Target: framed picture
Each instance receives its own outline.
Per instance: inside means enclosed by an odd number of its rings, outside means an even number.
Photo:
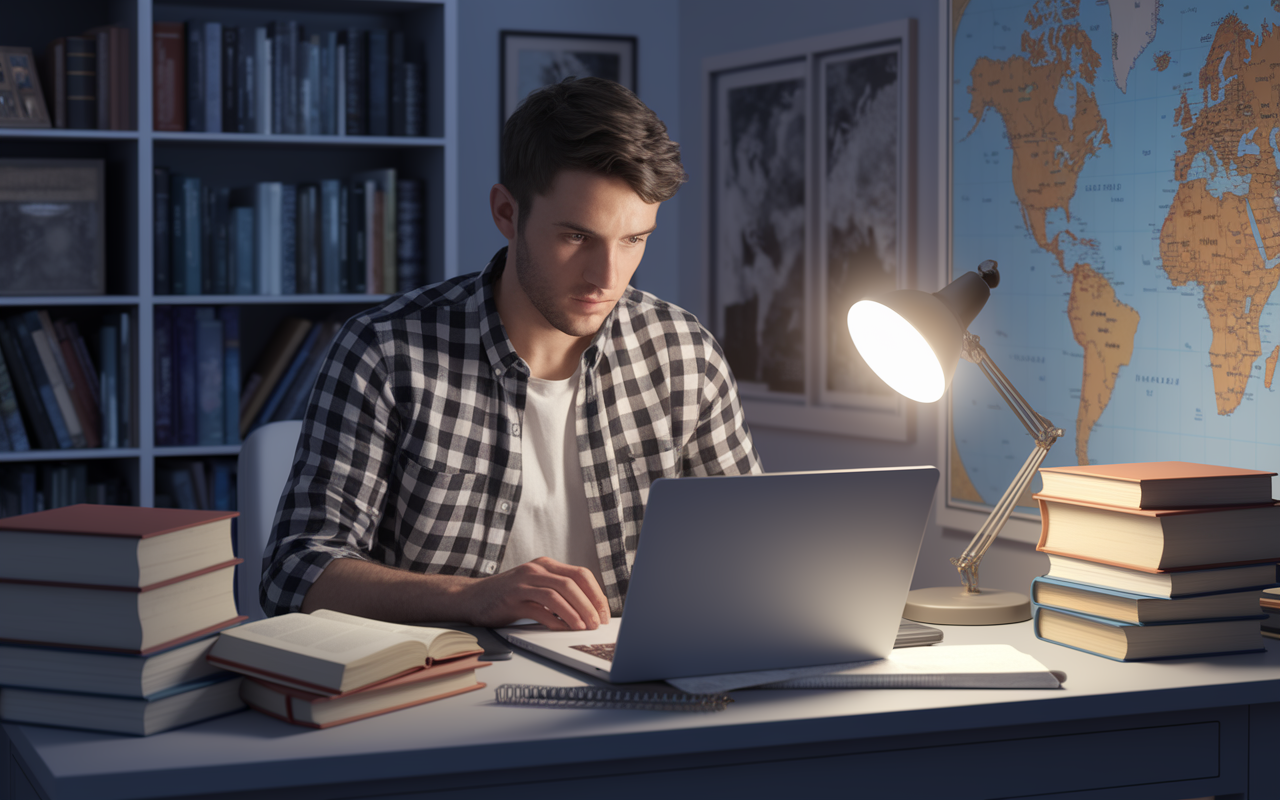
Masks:
[[[501,119],[503,124],[526,96],[537,89],[560,81],[567,77],[602,77],[619,83],[637,92],[636,63],[637,39],[633,36],[589,35],[512,31],[501,31]]]
[[[101,294],[105,293],[104,164],[99,160],[0,159],[0,230],[5,232],[0,250],[0,295],[8,296]]]
[[[35,64],[32,48],[22,47],[0,47],[0,127],[43,128],[52,127]]]
[[[902,21],[707,59],[704,63],[709,169],[707,221],[709,325],[725,349],[751,424],[904,441],[911,436],[910,405],[880,380],[859,357],[846,330],[846,313],[856,300],[909,286],[912,278],[914,99],[914,22]]]

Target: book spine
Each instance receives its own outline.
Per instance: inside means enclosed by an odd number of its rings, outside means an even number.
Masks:
[[[321,181],[320,188],[320,258],[321,291],[325,293],[338,293],[340,289],[341,264],[340,259],[340,204],[341,182],[333,179]]]
[[[74,129],[91,129],[96,127],[97,113],[96,38],[84,36],[74,36],[66,38],[67,127]]]
[[[230,187],[220,187],[212,191],[212,230],[211,234],[212,274],[212,293],[223,295],[230,293],[231,282],[230,263]]]
[[[368,252],[367,236],[368,206],[368,183],[358,180],[350,184],[348,209],[349,219],[349,292],[360,294],[369,292],[366,276],[368,268],[367,260]]]
[[[174,352],[173,307],[161,305],[154,309],[154,359],[155,363],[154,438],[156,447],[167,447],[175,444],[174,429]]]
[[[119,426],[119,397],[118,392],[119,374],[119,329],[114,323],[104,323],[100,329],[99,336],[101,372],[99,377],[100,383],[101,409],[104,422],[104,441],[106,448],[119,448],[122,443]]]
[[[130,68],[131,58],[131,36],[128,28],[121,26],[112,26],[110,30],[112,43],[112,120],[113,130],[130,130],[135,128],[133,101],[134,92],[132,72]]]
[[[375,294],[383,292],[384,240],[383,231],[385,194],[374,181],[368,181],[366,189],[366,200],[368,215],[366,223],[366,235],[368,258],[368,267],[366,276],[369,292]]]
[[[338,292],[343,294],[351,292],[350,267],[350,187],[345,183],[339,182],[338,210],[336,223],[338,228],[338,264],[337,268],[338,282]]]
[[[96,60],[95,75],[97,86],[96,127],[100,130],[111,130],[111,95],[110,66],[111,68],[110,33],[106,30],[99,30],[94,33],[96,44]]]
[[[389,134],[389,121],[390,117],[389,98],[390,83],[389,78],[389,31],[382,29],[370,30],[368,37],[368,134],[375,136],[385,136]]]
[[[118,362],[120,374],[117,385],[118,403],[118,423],[121,446],[128,447],[134,445],[134,436],[136,412],[134,400],[134,367],[135,363],[134,344],[134,324],[129,311],[121,311],[118,318],[119,344]]]
[[[46,411],[34,379],[15,334],[10,326],[0,320],[0,349],[8,366],[21,407],[31,425],[38,448],[46,450],[58,449],[60,445],[55,431]]]
[[[3,424],[0,424],[0,452],[12,452],[14,448],[7,429]]]
[[[158,22],[153,25],[153,124],[156,131],[185,131],[186,121],[186,75],[185,34],[182,23]]]
[[[197,427],[197,444],[201,446],[221,445],[225,442],[223,401],[224,389],[223,324],[210,306],[197,309],[196,315]]]
[[[205,115],[207,109],[205,94],[207,87],[207,80],[204,73],[207,63],[204,53],[204,28],[199,22],[187,22],[186,27],[186,54],[187,58],[186,89],[187,130],[198,132],[207,131]]]
[[[335,30],[324,34],[321,56],[321,135],[337,135],[338,67],[337,63],[338,53],[338,34]]]
[[[47,336],[52,328],[51,347],[56,343],[55,355],[60,367],[64,372],[76,411],[82,426],[87,446],[91,448],[101,447],[100,429],[101,422],[95,398],[88,387],[88,379],[81,369],[67,325],[63,320],[51,321],[46,311],[40,313]]]
[[[297,294],[297,234],[298,230],[297,219],[297,187],[290,184],[281,184],[279,235],[281,239],[280,254],[280,275],[279,294]]]
[[[235,293],[241,295],[250,295],[256,291],[255,259],[256,252],[255,243],[254,207],[237,207],[232,209],[233,248],[235,253]]]
[[[226,132],[240,132],[240,93],[239,68],[240,48],[239,43],[240,27],[227,25],[222,30],[221,75],[221,131]]]
[[[382,293],[393,294],[399,290],[396,279],[397,259],[397,209],[396,180],[394,171],[386,170],[381,185],[383,196],[381,208],[382,218],[382,242],[381,265],[383,274]]]
[[[255,122],[254,133],[267,134],[275,132],[273,126],[273,77],[271,41],[266,27],[258,26],[254,28],[255,59],[254,68],[255,102]]]
[[[181,269],[176,265],[172,276],[175,283],[175,294],[197,295],[201,293],[204,268],[203,261],[204,242],[202,225],[203,211],[203,188],[201,178],[188,176],[181,179],[180,207],[182,232],[183,250]],[[182,291],[177,287],[180,272],[182,277]],[[175,245],[175,257],[178,252]]]
[[[48,104],[53,120],[54,127],[66,129],[67,125],[66,76],[66,38],[58,38],[47,48],[46,69]]]
[[[54,347],[36,316],[36,312],[32,311],[25,314],[26,335],[29,337],[51,386],[58,410],[66,427],[73,448],[83,448],[87,446],[87,441],[66,379],[57,363]]]
[[[170,207],[172,212],[170,230],[170,256],[171,262],[169,287],[172,294],[186,294],[186,259],[187,255],[186,240],[187,233],[185,215],[186,195],[184,185],[184,177],[176,174],[170,174]]]
[[[423,227],[422,186],[420,181],[400,178],[397,182],[396,197],[397,206],[396,213],[396,272],[397,286],[401,291],[420,286],[423,280],[423,267],[424,255],[422,238]]]
[[[305,59],[300,59],[300,63],[304,65],[305,77],[307,89],[305,102],[306,106],[305,117],[305,132],[309,135],[319,135],[321,131],[321,47],[319,35],[314,35],[304,41],[307,45],[305,53]]]
[[[223,426],[224,444],[239,444],[240,374],[240,343],[239,334],[240,308],[236,306],[224,306],[219,309],[219,316],[222,322],[223,340]]]
[[[341,136],[347,135],[347,47],[340,38],[335,57],[335,102],[334,106],[335,122],[335,134]]]
[[[405,98],[404,102],[405,126],[405,136],[416,137],[424,135],[423,112],[423,86],[421,66],[415,63],[407,63],[403,65]]]
[[[173,308],[176,399],[175,405],[176,425],[176,445],[196,445],[198,440],[197,425],[198,404],[196,338],[196,322],[195,309],[186,305]]]
[[[205,126],[204,130],[211,132],[222,132],[222,96],[223,92],[222,81],[222,27],[220,22],[206,22],[204,34]]]
[[[236,64],[236,79],[237,93],[236,108],[237,132],[244,133],[256,132],[256,100],[257,88],[256,71],[257,48],[254,28],[242,25],[238,28],[237,39]]]
[[[254,423],[255,427],[274,419],[274,415],[303,366],[320,333],[321,325],[312,325],[301,345],[295,353],[287,369],[281,376],[273,388]]]
[[[170,227],[173,211],[171,207],[169,171],[162,167],[155,167],[153,179],[153,250],[154,292],[159,295],[169,295],[172,288],[171,267],[171,241],[172,235]]]
[[[200,243],[200,260],[202,269],[200,275],[198,293],[208,295],[214,293],[214,282],[216,267],[214,262],[213,243],[215,238],[214,215],[213,205],[214,197],[212,187],[202,186],[200,193],[200,227],[202,236]]]
[[[66,422],[63,417],[48,374],[31,338],[31,333],[23,317],[19,315],[8,319],[10,329],[33,380],[33,384],[46,417],[50,423],[56,438],[57,448],[66,449],[73,446]]]
[[[390,81],[390,135],[407,136],[405,111],[406,89],[404,78],[405,54],[405,39],[403,31],[396,30],[390,33],[390,61],[389,65]]]
[[[346,78],[344,82],[346,101],[346,135],[363,135],[367,134],[366,121],[368,113],[367,104],[367,43],[365,30],[349,29],[346,33]]]
[[[4,359],[0,356],[0,417],[9,439],[11,450],[20,452],[27,451],[32,448],[23,423],[12,376]]]
[[[235,510],[237,506],[234,479],[234,473],[235,467],[233,463],[225,460],[212,461],[212,479],[211,508],[219,510]]]

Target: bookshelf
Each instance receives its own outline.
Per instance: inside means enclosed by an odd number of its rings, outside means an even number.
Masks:
[[[132,429],[129,446],[0,452],[0,466],[65,462],[123,476],[130,504],[150,506],[157,500],[157,473],[178,459],[235,459],[239,444],[156,446],[155,314],[159,307],[240,306],[240,371],[242,381],[281,320],[292,315],[319,321],[336,313],[349,315],[386,297],[379,294],[158,294],[155,289],[153,171],[157,167],[197,176],[213,186],[246,187],[265,180],[301,184],[389,167],[423,183],[423,234],[426,281],[442,280],[456,261],[457,193],[456,0],[200,0],[196,2],[163,2],[159,0],[48,0],[7,9],[3,45],[31,47],[39,62],[51,40],[114,23],[129,28],[132,101],[131,130],[0,129],[0,158],[102,159],[106,165],[106,294],[91,296],[0,296],[0,317],[40,308],[92,328],[107,313],[127,312],[133,326]],[[399,30],[422,64],[423,136],[322,135],[159,131],[153,129],[152,31],[154,22],[215,22],[240,26],[264,26],[276,20],[294,20],[307,31]]]

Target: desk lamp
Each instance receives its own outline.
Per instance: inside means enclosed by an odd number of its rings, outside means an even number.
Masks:
[[[934,294],[913,290],[894,291],[878,299],[857,301],[848,312],[848,327],[856,348],[870,367],[895,391],[916,402],[931,403],[940,399],[949,385],[959,356],[977,365],[1035,440],[1032,452],[986,521],[960,556],[951,560],[960,573],[962,586],[925,588],[910,592],[904,612],[906,619],[943,624],[980,625],[1024,621],[1031,616],[1028,596],[1015,592],[978,589],[978,565],[999,533],[1051,447],[1064,432],[1034,410],[993,362],[975,335],[966,330],[1000,281],[996,262],[989,259]]]

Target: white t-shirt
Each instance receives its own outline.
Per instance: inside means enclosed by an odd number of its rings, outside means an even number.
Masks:
[[[530,377],[521,432],[522,482],[521,496],[500,569],[504,571],[543,555],[567,564],[589,567],[602,587],[603,580],[588,512],[576,436],[575,410],[581,367],[569,379],[555,381]]]

